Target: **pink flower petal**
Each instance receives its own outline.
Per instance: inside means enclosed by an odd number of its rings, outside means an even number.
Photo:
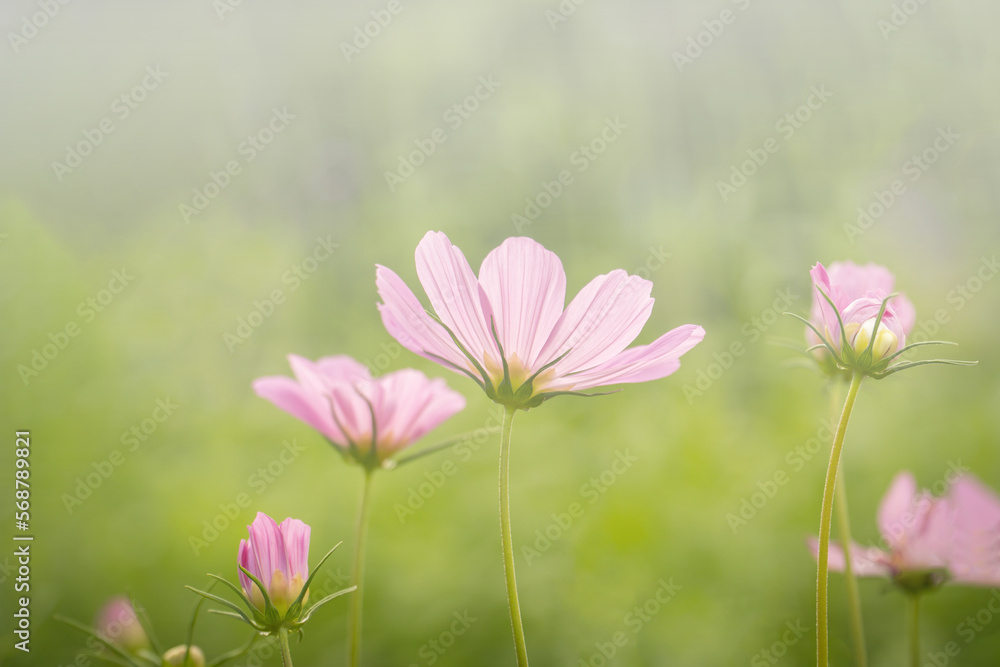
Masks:
[[[554,367],[556,376],[590,369],[610,359],[626,348],[642,330],[653,307],[653,300],[650,296],[652,283],[637,276],[629,276],[624,270],[615,270],[610,273],[596,277],[582,289],[569,305],[554,327],[538,358],[540,366],[568,352]]]
[[[305,388],[290,378],[282,376],[256,378],[252,386],[257,395],[269,401],[279,408],[306,423],[332,441],[343,447],[347,444],[345,436],[332,419],[328,399]]]
[[[451,370],[466,369],[475,374],[475,369],[469,362],[452,340],[446,330],[426,312],[415,295],[394,272],[384,266],[377,266],[376,273],[377,290],[384,303],[378,304],[383,323],[390,335],[404,347],[412,352],[437,363],[444,359]]]
[[[829,337],[828,341],[835,350],[839,350],[842,343],[841,331],[837,316],[837,312],[822,295],[827,294],[836,305],[835,293],[826,269],[821,263],[817,263],[810,271],[814,287],[813,306],[811,320],[821,333]]]
[[[442,379],[429,380],[422,372],[411,369],[404,369],[381,377],[374,388],[372,399],[379,426],[379,448],[385,453],[391,453],[414,442],[465,407],[465,397],[450,389]]]
[[[273,573],[277,570],[287,574],[288,570],[288,561],[285,549],[284,539],[278,526],[272,518],[262,512],[258,512],[255,519],[248,528],[250,537],[252,562],[253,566],[246,568],[258,578],[269,589]]]
[[[289,581],[297,575],[301,576],[303,582],[309,575],[308,556],[311,527],[300,520],[287,518],[278,526],[283,537],[288,563],[288,569],[285,573]]]
[[[867,549],[852,541],[850,549],[852,568],[856,576],[867,577],[885,577],[890,575],[890,569],[887,564],[890,555],[876,548]],[[830,542],[828,556],[828,566],[831,571],[842,572],[846,570],[846,562],[843,547],[839,542]],[[818,559],[818,538],[810,537],[807,541],[814,559]]]
[[[671,330],[652,343],[627,349],[610,359],[592,369],[558,378],[550,385],[551,390],[568,389],[580,390],[612,384],[643,382],[663,378],[676,371],[680,366],[679,358],[703,340],[705,332],[701,326],[688,324]]]
[[[428,296],[435,312],[443,324],[451,330],[469,353],[480,363],[487,358],[495,360],[499,366],[499,356],[491,331],[491,313],[478,281],[461,251],[441,232],[428,232],[418,245],[416,252],[416,266],[418,277]]]
[[[486,256],[480,269],[479,280],[488,299],[495,319],[498,334],[508,360],[516,357],[527,368],[536,368],[535,362],[553,327],[562,314],[565,301],[566,280],[561,260],[554,254],[530,238],[509,238]]]
[[[881,535],[893,549],[900,539],[911,527],[915,518],[914,507],[914,500],[917,488],[915,478],[909,472],[902,472],[895,477],[888,491],[881,501],[878,511],[878,525]]]
[[[950,566],[950,570],[955,580],[961,583],[996,587],[1000,585],[1000,498],[990,489],[970,475],[963,475],[953,485],[949,493],[955,509],[954,544]]]
[[[259,575],[254,571],[255,563],[251,551],[250,543],[246,540],[241,539],[238,550],[238,565],[245,568],[256,576]],[[256,587],[248,576],[238,567],[238,573],[241,584],[243,590],[248,596],[252,595],[252,591]]]

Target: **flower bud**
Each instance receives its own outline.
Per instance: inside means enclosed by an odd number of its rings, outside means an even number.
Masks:
[[[166,651],[163,656],[163,659],[166,664],[174,667],[205,667],[206,663],[204,653],[199,647],[192,645],[189,652],[187,645],[178,645]],[[188,658],[185,663],[185,654]]]
[[[144,630],[138,620],[134,609],[129,599],[125,597],[116,597],[107,602],[99,614],[96,623],[96,629],[100,636],[114,643],[129,652],[134,654],[141,650],[149,647],[149,641]]]
[[[876,362],[895,352],[898,346],[898,337],[883,323],[879,323],[878,331],[875,335],[875,340],[872,346],[872,362]],[[871,342],[876,320],[872,318],[863,323],[854,338],[853,347],[856,353],[860,355],[866,350]]]

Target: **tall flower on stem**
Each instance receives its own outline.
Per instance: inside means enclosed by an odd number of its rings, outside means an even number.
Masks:
[[[895,278],[886,268],[873,264],[861,266],[850,262],[835,262],[827,270],[819,266],[813,269],[813,277],[821,283],[839,311],[846,311],[854,302],[867,298],[876,300],[893,293]],[[850,380],[851,372],[838,366],[836,359],[828,352],[815,330],[822,331],[825,339],[834,339],[830,332],[838,330],[837,316],[830,311],[828,302],[814,288],[810,320],[805,332],[807,341],[812,347],[812,353],[821,370],[830,378],[831,419],[836,420],[843,400],[843,391]],[[857,667],[867,667],[867,654],[859,590],[849,552],[843,556],[848,605],[851,621],[851,633]],[[839,470],[835,491],[835,512],[841,541],[848,544],[851,540],[849,508],[845,479]],[[915,308],[904,295],[890,297],[889,305],[903,337],[909,335],[915,320]],[[861,325],[854,323],[847,326],[847,332],[855,338]],[[888,338],[886,327],[883,331],[883,339]],[[833,342],[841,342],[838,336]]]
[[[914,476],[905,472],[897,475],[880,504],[877,518],[884,548],[865,548],[851,541],[846,549],[840,544],[830,544],[829,565],[834,571],[844,571],[849,553],[858,576],[888,578],[911,598],[910,640],[912,665],[919,667],[919,608],[922,595],[949,581],[961,585],[1000,587],[1000,498],[971,475],[963,475],[952,484],[946,496],[936,498],[926,491],[918,492]],[[818,555],[818,542],[814,539],[809,542],[814,555]]]
[[[811,271],[814,290],[812,321],[796,316],[808,326],[807,336],[814,343],[806,350],[817,356],[822,366],[831,374],[850,378],[850,384],[835,434],[824,488],[817,555],[817,666],[828,666],[828,579],[829,547],[834,497],[844,438],[862,380],[866,377],[881,379],[900,371],[927,364],[972,365],[976,362],[946,360],[894,361],[909,350],[923,345],[952,343],[928,341],[905,345],[906,335],[915,317],[912,305],[903,297],[890,293],[894,280],[888,270],[875,266],[859,267],[848,264],[833,265],[829,273],[822,264],[816,264]],[[861,622],[856,590],[852,594],[852,614],[856,619],[854,628]],[[846,520],[846,496],[841,505]],[[845,527],[844,532],[849,537],[849,528]],[[850,564],[850,553],[844,558]]]
[[[317,609],[337,597],[355,590],[353,586],[331,594],[307,607],[310,583],[320,568],[339,545],[333,546],[310,574],[307,563],[311,528],[298,519],[287,518],[279,524],[266,514],[258,512],[252,524],[248,526],[249,538],[240,542],[237,557],[237,567],[240,587],[218,575],[208,575],[227,586],[240,597],[248,609],[249,615],[237,604],[208,592],[186,587],[205,598],[226,605],[231,611],[210,610],[216,613],[229,616],[245,622],[262,635],[278,636],[283,667],[292,667],[289,640],[289,634],[301,632],[302,627]]]
[[[428,232],[416,248],[416,270],[435,313],[431,315],[401,278],[389,268],[377,266],[376,276],[382,320],[390,334],[407,349],[472,379],[494,401],[506,407],[500,454],[500,504],[501,534],[510,614],[518,662],[522,666],[528,662],[517,592],[509,511],[509,464],[512,418],[517,409],[528,410],[551,398],[607,385],[660,379],[678,370],[680,357],[702,340],[705,331],[698,325],[682,325],[649,344],[626,349],[642,329],[652,311],[651,282],[619,270],[592,279],[566,307],[566,278],[559,257],[529,238],[509,238],[485,257],[477,278],[460,250],[442,232]]]
[[[360,665],[365,546],[369,516],[372,477],[374,471],[407,462],[452,443],[448,443],[405,457],[400,452],[464,408],[465,399],[439,379],[431,380],[417,370],[405,369],[374,378],[365,366],[350,357],[342,355],[322,358],[315,363],[291,354],[288,358],[296,379],[280,376],[258,378],[253,384],[256,393],[317,430],[347,459],[361,465],[365,473],[356,527],[354,567],[354,583],[357,588],[349,621],[348,643],[349,665]]]

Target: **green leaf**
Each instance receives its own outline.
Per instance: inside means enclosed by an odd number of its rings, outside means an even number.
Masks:
[[[302,623],[306,622],[318,608],[332,600],[347,593],[355,591],[357,587],[355,585],[329,595],[317,602],[309,608],[301,618],[299,622]]]
[[[908,362],[902,362],[893,366],[888,367],[884,372],[874,375],[875,379],[881,379],[898,372],[919,366],[935,364],[943,365],[964,366],[974,366],[978,364],[978,361],[949,360],[939,359],[934,359],[930,360],[924,360]]]
[[[313,579],[321,567],[326,561],[343,542],[339,542],[332,548],[326,554],[314,568],[307,579],[304,583],[300,592],[292,606],[294,607],[301,608],[302,601]]]
[[[190,586],[186,586],[184,587],[206,598],[224,605],[234,610],[238,614],[249,624],[253,626],[256,626],[245,613],[243,610],[234,603],[221,597],[196,589]]]
[[[144,607],[139,604],[134,596],[129,591],[128,596],[137,620],[144,631],[149,641],[152,648],[156,654],[162,655],[164,651],[157,639],[150,620]]]

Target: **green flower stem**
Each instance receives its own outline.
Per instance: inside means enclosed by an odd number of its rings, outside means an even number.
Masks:
[[[279,629],[278,634],[281,651],[283,667],[293,667],[290,651],[288,636],[288,631],[286,627],[283,626]]]
[[[910,620],[911,625],[910,630],[910,643],[911,663],[912,667],[920,667],[920,626],[919,619],[920,593],[916,593],[909,596],[912,598]]]
[[[845,559],[845,580],[851,624],[852,641],[855,652],[855,667],[867,667],[867,652],[859,590],[857,579],[855,575],[849,545],[852,544],[846,484],[841,470],[839,482],[836,486],[835,506],[835,513],[838,518],[838,529]],[[833,414],[840,403],[840,382],[838,381],[831,392],[832,409]]]
[[[355,538],[355,548],[353,568],[353,577],[356,588],[353,597],[353,602],[349,619],[348,638],[348,664],[352,667],[360,666],[362,625],[363,590],[364,578],[365,549],[369,520],[372,479],[374,473],[374,469],[366,469],[358,511]]]
[[[828,559],[834,495],[837,474],[847,427],[863,378],[862,374],[855,372],[852,378],[843,410],[834,439],[825,484],[821,514],[817,570],[817,667],[829,667],[828,647]]]
[[[516,647],[518,667],[527,667],[528,663],[527,653],[518,599],[510,521],[509,494],[509,465],[512,422],[516,408],[506,405],[501,440],[499,475],[499,493],[502,546],[506,579],[506,585],[511,622]]]

